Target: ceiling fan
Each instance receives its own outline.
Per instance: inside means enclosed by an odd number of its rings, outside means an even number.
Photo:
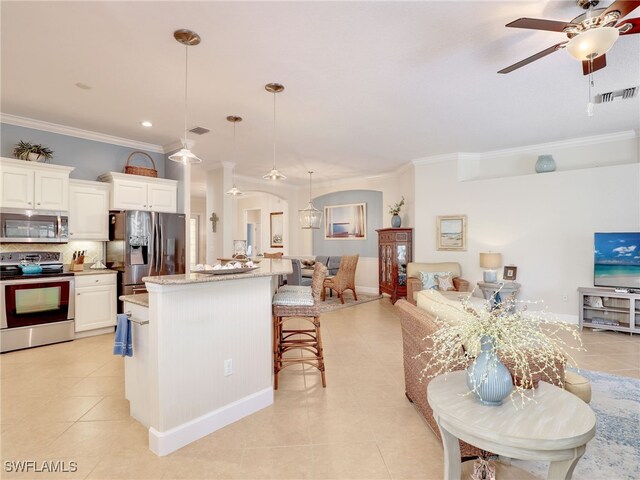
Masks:
[[[501,70],[497,73],[506,74],[559,50],[565,48],[575,58],[582,61],[583,74],[587,75],[605,67],[606,63],[605,53],[612,47],[619,35],[640,34],[640,18],[635,18],[619,21],[639,6],[640,1],[624,0],[617,0],[607,8],[594,9],[600,0],[576,0],[577,5],[588,11],[567,22],[543,19],[521,18],[506,25],[508,27],[550,31],[565,33],[569,40],[554,45],[523,60]]]

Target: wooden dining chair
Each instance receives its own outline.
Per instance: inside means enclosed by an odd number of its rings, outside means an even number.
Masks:
[[[360,255],[347,255],[342,257],[338,271],[335,276],[325,278],[322,291],[322,300],[325,301],[326,297],[326,289],[328,288],[336,292],[341,301],[344,305],[344,292],[347,290],[352,290],[354,298],[357,302],[357,296],[355,288],[355,274],[358,261]]]

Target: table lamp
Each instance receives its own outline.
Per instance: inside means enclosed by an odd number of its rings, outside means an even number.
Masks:
[[[483,276],[484,282],[489,283],[495,283],[497,280],[497,273],[495,269],[499,268],[502,264],[501,253],[489,252],[487,253],[480,253],[480,267],[485,269]]]

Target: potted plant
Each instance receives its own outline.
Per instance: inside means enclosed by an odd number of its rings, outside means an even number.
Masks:
[[[561,374],[556,364],[565,362],[577,364],[568,350],[583,350],[581,338],[575,327],[558,321],[546,312],[528,312],[525,304],[523,309],[516,309],[517,301],[510,297],[496,302],[492,300],[486,301],[480,306],[475,306],[467,299],[461,298],[459,307],[438,303],[437,292],[432,292],[435,302],[429,307],[440,329],[428,336],[429,346],[419,356],[425,355],[429,360],[421,373],[421,379],[430,378],[456,370],[466,369],[469,392],[475,395],[480,402],[489,405],[499,405],[505,397],[510,395],[513,402],[520,398],[520,405],[534,398],[538,381],[545,375],[555,384],[562,384]],[[451,314],[462,316],[453,324]]]
[[[13,154],[15,158],[27,161],[47,161],[51,159],[54,152],[50,149],[39,144],[34,144],[20,140],[14,147]]]
[[[392,215],[391,224],[393,228],[399,228],[401,225],[401,218],[399,214],[401,210],[405,203],[404,195],[401,200],[401,201],[397,203],[393,206],[389,205],[389,213]]]

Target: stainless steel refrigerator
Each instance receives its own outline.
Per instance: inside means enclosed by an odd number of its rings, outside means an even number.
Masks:
[[[107,266],[118,271],[118,296],[147,292],[142,280],[145,276],[168,275],[185,273],[186,258],[185,241],[185,214],[180,214],[139,211],[111,211],[109,220],[110,240],[107,245]],[[123,311],[123,302],[118,301],[118,313]]]

